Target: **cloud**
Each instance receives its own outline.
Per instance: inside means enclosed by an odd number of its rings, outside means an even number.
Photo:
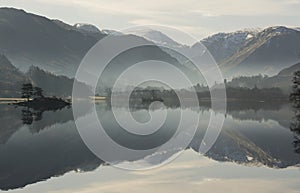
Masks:
[[[300,4],[300,0],[287,0],[283,1],[273,0],[249,0],[245,1],[237,0],[213,0],[209,1],[205,0],[188,0],[184,1],[164,0],[140,1],[142,0],[112,0],[108,1],[104,0],[53,0],[49,1],[41,0],[29,0],[25,1],[13,0],[3,0],[0,4],[18,7],[54,18],[58,18],[71,23],[84,22],[95,24],[101,29],[105,28],[118,30],[124,28],[134,25],[156,24],[172,26],[185,30],[200,39],[208,35],[221,31],[232,31],[243,28],[256,27],[262,27],[274,25],[299,25],[298,23]]]
[[[253,15],[262,14],[289,13],[288,10],[284,10],[281,1],[269,0],[262,1],[260,0],[245,1],[235,0],[226,0],[228,1],[218,0],[211,1],[203,0],[193,0],[181,1],[167,0],[163,1],[159,0],[146,1],[134,0],[124,0],[120,1],[116,0],[105,1],[93,0],[85,1],[87,0],[54,0],[50,1],[38,0],[34,1],[46,4],[67,5],[76,5],[93,10],[112,13],[127,14],[137,15],[144,16],[149,13],[156,13],[160,14],[169,13],[189,13],[191,10],[202,15],[208,15],[208,16],[216,14],[219,15]],[[295,0],[290,0],[289,3],[299,3],[299,1]]]

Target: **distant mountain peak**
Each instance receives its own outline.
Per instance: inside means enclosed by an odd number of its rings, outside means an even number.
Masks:
[[[18,9],[11,7],[1,7],[0,10],[4,11],[17,12],[28,13],[26,11],[22,9]]]
[[[298,31],[298,30],[291,28],[289,28],[285,26],[271,26],[273,27],[269,27],[263,30],[262,33],[272,33],[278,35],[290,33],[294,33]]]
[[[258,33],[258,29],[243,29],[245,30],[241,30],[233,32],[228,32],[230,33],[223,32],[212,35],[200,41],[203,45],[204,44],[214,57],[218,63],[232,55],[242,48],[246,43],[248,41],[254,38]]]
[[[3,54],[0,53],[0,59],[2,63],[10,63],[10,62],[7,57]]]
[[[245,28],[245,29],[232,32],[223,32],[217,33],[207,37],[208,38],[205,38],[201,41],[206,41],[212,39],[219,39],[230,38],[238,36],[248,36],[246,35],[250,34],[254,35],[260,32],[262,30],[259,28]]]
[[[104,29],[100,31],[104,34],[118,36],[125,35],[123,33],[115,30]]]
[[[277,74],[281,70],[286,67],[288,67],[295,63],[299,60],[300,36],[300,32],[292,28],[287,27],[283,26],[273,26],[267,28],[256,34],[255,38],[247,41],[245,45],[221,64],[226,72],[228,76],[239,73],[239,74],[248,75],[252,74],[263,73],[271,76]]]
[[[148,28],[142,28],[144,29],[139,29],[135,31],[130,32],[130,33],[135,35],[140,36],[161,46],[167,45],[173,47],[182,47],[183,45],[177,42],[165,34],[159,31]]]
[[[300,27],[295,27],[297,28],[292,28],[295,30],[300,31]]]
[[[75,28],[81,32],[97,33],[101,33],[101,31],[95,26],[91,24],[82,23],[78,23],[74,25]]]

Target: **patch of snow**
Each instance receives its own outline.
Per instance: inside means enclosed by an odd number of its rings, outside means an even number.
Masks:
[[[246,156],[248,160],[248,161],[252,161],[254,158],[251,156]]]
[[[85,32],[98,33],[102,32],[95,26],[90,24],[80,23],[78,23],[74,25],[75,28],[80,31]]]

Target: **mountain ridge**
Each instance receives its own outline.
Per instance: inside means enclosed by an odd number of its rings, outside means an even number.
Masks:
[[[127,36],[118,32],[107,30],[101,30],[90,24],[83,24],[93,28],[95,32],[78,30],[75,25],[71,25],[59,20],[52,20],[45,17],[26,12],[22,10],[11,8],[0,8],[0,52],[6,55],[18,69],[24,72],[28,71],[29,67],[33,65],[57,75],[65,75],[72,78],[75,74],[78,66],[86,53],[93,46],[102,38],[108,35],[119,36]],[[160,31],[150,30],[139,36],[155,43],[160,47],[167,47],[176,49],[183,53],[188,53],[191,58],[206,62],[205,57],[205,49],[199,47],[199,42],[205,46],[219,65],[225,78],[230,78],[237,75],[247,75],[266,74],[270,76],[276,75],[279,71],[296,63],[300,56],[300,32],[295,28],[290,28],[283,26],[273,26],[261,30],[257,29],[248,29],[227,33],[217,33],[206,38],[191,46],[182,45]],[[167,52],[171,57],[175,58],[182,64],[190,68],[186,59],[173,52],[162,49],[163,52]]]
[[[104,33],[98,37],[84,34],[71,28],[63,22],[59,22],[56,20],[52,20],[45,17],[25,12],[24,10],[19,10],[11,8],[0,8],[0,51],[8,57],[14,64],[17,67],[24,72],[28,70],[31,65],[41,67],[45,70],[52,72],[56,74],[61,74],[70,76],[74,76],[78,65],[85,54],[99,39],[105,37]]]
[[[31,66],[28,71],[24,73],[17,69],[9,60],[5,55],[0,55],[0,97],[14,97],[21,98],[21,88],[24,83],[31,83],[35,86],[41,87],[44,91],[44,94],[47,96],[68,97],[72,95],[72,91],[74,79],[69,78],[65,76],[58,76],[34,66]],[[88,86],[82,83],[78,83],[78,86],[80,86],[87,92],[92,94]]]
[[[265,29],[252,39],[247,42],[244,47],[227,59],[220,64],[221,68],[225,74],[225,75],[229,76],[236,73],[250,75],[261,73],[269,75],[273,75],[277,73],[281,70],[292,65],[298,61],[300,52],[300,32],[296,30],[282,26],[276,26]]]

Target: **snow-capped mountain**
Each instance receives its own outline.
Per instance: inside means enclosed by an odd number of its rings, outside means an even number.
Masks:
[[[234,54],[235,53],[244,46],[247,41],[253,38],[257,35],[258,31],[258,29],[248,29],[250,30],[235,31],[237,32],[227,33],[219,33],[208,37],[200,41],[203,45],[204,44],[214,57],[217,62],[219,62]]]
[[[219,33],[206,38],[191,47],[180,43],[162,32],[149,29],[139,30],[133,33],[153,42],[162,47],[167,47],[172,49],[162,49],[185,66],[190,66],[185,57],[180,56],[177,52],[183,53],[189,57],[205,63],[209,60],[208,53],[201,43],[207,48],[217,62],[222,66],[223,74],[229,78],[233,76],[244,75],[254,75],[259,73],[271,75],[275,75],[281,70],[299,62],[300,52],[300,33],[299,28],[289,28],[281,26],[267,28],[263,30],[252,29],[239,31],[230,33]],[[123,36],[118,32],[110,30],[100,30],[95,26],[88,24],[76,24],[73,26],[57,20],[52,20],[20,10],[9,8],[0,8],[0,17],[7,22],[0,22],[0,51],[8,57],[17,67],[23,71],[27,71],[31,64],[53,73],[73,77],[79,64],[86,52],[102,38],[109,34],[118,35]],[[10,35],[14,32],[14,36]]]
[[[192,46],[182,44],[173,39],[167,35],[159,31],[151,29],[141,29],[130,33],[132,34],[143,37],[148,40],[153,42],[170,55],[175,58],[182,64],[187,67],[191,69],[196,70],[195,66],[195,62],[199,65],[203,64],[214,63],[214,62],[210,55],[208,51],[203,44],[199,43]],[[189,60],[191,59],[192,61]],[[205,80],[200,80],[203,81]]]
[[[73,26],[77,29],[77,30],[81,32],[96,33],[101,33],[101,32],[96,26],[89,24],[82,23],[78,23]]]
[[[270,27],[263,30],[250,39],[246,41],[244,45],[235,53],[220,64],[226,76],[231,76],[234,74],[250,75],[262,73],[262,74],[273,75],[277,74],[279,71],[292,65],[299,61],[300,51],[300,31],[282,26],[277,26],[273,27]]]
[[[141,29],[139,29],[135,31],[130,31],[131,34],[143,37],[148,40],[151,41],[160,46],[177,47],[183,47],[185,46],[177,42],[165,34],[159,31],[151,29],[145,28]]]
[[[193,65],[188,59],[189,58],[195,59],[199,54],[199,53],[203,53],[203,47],[197,47],[193,48],[187,45],[181,44],[162,32],[148,28],[143,28],[141,29],[136,29],[135,31],[131,31],[127,32],[127,33],[142,37],[154,43],[158,46],[164,51],[177,60],[182,64],[187,67],[194,70],[195,69]],[[201,54],[200,60],[203,58]]]

